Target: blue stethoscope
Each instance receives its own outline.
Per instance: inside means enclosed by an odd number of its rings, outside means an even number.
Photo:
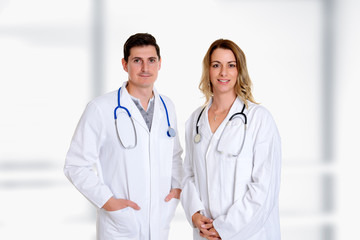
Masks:
[[[118,96],[117,100],[118,104],[116,108],[114,109],[114,113],[115,125],[118,138],[122,146],[126,149],[131,149],[136,147],[137,145],[137,134],[134,122],[132,117],[131,114],[128,109],[120,104],[120,96],[121,86],[118,91]],[[117,111],[119,108],[125,110],[131,122],[133,128],[134,136],[134,143],[132,144],[125,144],[124,141],[121,140],[121,135],[119,134],[118,127],[118,122],[117,124],[118,119],[117,115]],[[160,98],[165,109],[167,120],[168,128],[167,132],[167,136],[171,138],[176,136],[176,131],[171,127],[169,119],[168,111],[165,103],[162,97],[159,95]]]
[[[244,134],[245,132],[246,134],[247,118],[247,117],[245,113],[244,112],[245,108],[245,104],[244,104],[242,109],[241,112],[237,112],[232,115],[229,119],[228,122],[229,122],[234,118],[239,115],[243,116],[244,120]],[[199,143],[201,140],[201,134],[199,132],[198,124],[201,116],[204,111],[206,108],[205,106],[201,111],[197,119],[196,126],[196,134],[194,138],[194,142],[197,143]],[[245,134],[243,136],[243,141],[245,138]]]

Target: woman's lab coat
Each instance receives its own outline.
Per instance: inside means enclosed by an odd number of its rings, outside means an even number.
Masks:
[[[188,220],[194,229],[194,239],[205,239],[199,236],[199,232],[192,222],[192,215],[198,211],[204,215],[214,220],[213,225],[223,240],[276,240],[280,239],[278,199],[280,180],[281,148],[280,139],[276,125],[270,113],[262,106],[248,102],[249,108],[244,110],[248,120],[244,144],[241,153],[237,155],[243,140],[244,127],[243,122],[240,118],[235,118],[230,122],[228,121],[231,115],[242,110],[243,103],[238,97],[233,104],[227,116],[213,135],[208,122],[208,110],[211,105],[207,106],[198,123],[200,133],[202,138],[198,144],[193,141],[196,134],[196,122],[202,108],[196,110],[186,123],[186,155],[184,163],[184,176],[181,200]],[[221,142],[218,140],[223,134]]]
[[[118,140],[114,122],[114,110],[117,105],[117,91],[109,93],[95,99],[89,103],[78,125],[72,140],[65,162],[64,173],[80,192],[97,207],[97,240],[121,240],[125,239],[138,240],[163,240],[168,239],[169,227],[179,200],[173,198],[168,202],[163,201],[172,188],[181,188],[182,168],[182,162],[181,157],[182,149],[179,143],[178,134],[174,139],[167,136],[168,127],[165,109],[156,90],[154,88],[155,104],[152,125],[150,133],[142,116],[127,91],[125,82],[121,90],[121,105],[127,107],[133,117],[137,135],[137,146],[133,149],[124,149]],[[141,209],[135,210],[129,207],[116,211],[109,212],[101,208],[112,195],[116,198],[128,199],[138,204]],[[170,123],[173,128],[177,129],[174,105],[167,97],[162,96],[167,107]]]

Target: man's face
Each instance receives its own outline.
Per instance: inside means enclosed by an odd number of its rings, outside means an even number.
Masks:
[[[151,45],[146,46],[140,46],[131,48],[129,57],[127,62],[123,58],[122,62],[124,70],[128,73],[129,83],[136,87],[145,88],[152,87],[157,78],[161,65],[161,60],[157,55],[155,47]]]

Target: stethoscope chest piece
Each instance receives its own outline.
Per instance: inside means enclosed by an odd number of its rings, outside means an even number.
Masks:
[[[201,140],[201,135],[200,134],[196,134],[194,138],[194,142],[197,143],[199,143]]]
[[[173,128],[169,127],[167,133],[168,136],[171,137],[175,137],[176,136],[176,132]]]

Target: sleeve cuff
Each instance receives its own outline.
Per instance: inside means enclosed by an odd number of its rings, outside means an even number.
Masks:
[[[107,201],[112,197],[113,197],[113,195],[111,191],[106,191],[106,192],[98,196],[100,197],[94,201],[93,201],[96,206],[96,207],[101,208],[102,208]]]

